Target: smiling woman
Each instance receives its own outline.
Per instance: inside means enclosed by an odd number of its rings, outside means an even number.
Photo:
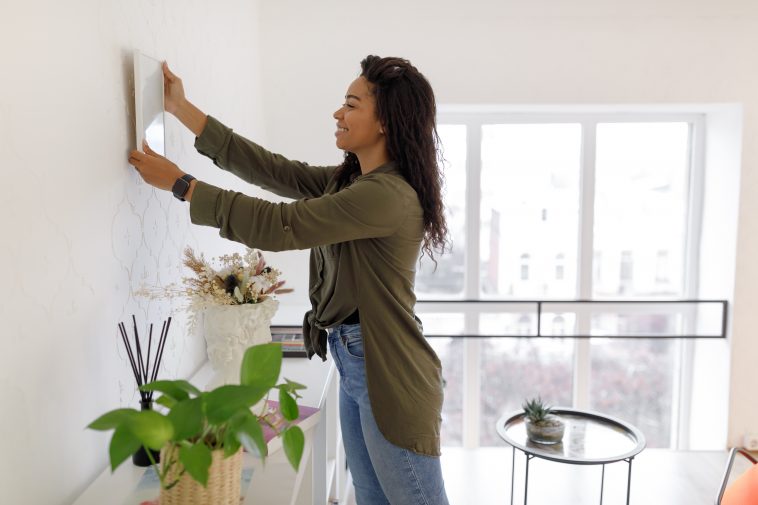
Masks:
[[[297,201],[277,204],[218,188],[186,175],[174,164],[146,147],[144,153],[132,152],[130,160],[145,181],[161,189],[172,189],[176,198],[189,201],[192,223],[219,228],[220,236],[265,250],[310,249],[310,310],[303,320],[303,339],[310,358],[315,354],[326,360],[327,345],[341,375],[340,418],[348,464],[360,505],[377,503],[443,505],[448,504],[439,460],[442,387],[440,360],[423,336],[421,322],[415,315],[415,272],[421,249],[431,257],[445,249],[447,230],[440,193],[442,177],[437,162],[436,106],[431,86],[422,74],[405,59],[370,56],[361,62],[362,72],[348,87],[343,105],[332,115],[337,120],[336,144],[346,155],[339,167],[315,167],[274,154],[236,134],[213,117],[205,115],[185,98],[182,82],[164,66],[166,109],[197,135],[195,148],[219,166],[244,180]]]

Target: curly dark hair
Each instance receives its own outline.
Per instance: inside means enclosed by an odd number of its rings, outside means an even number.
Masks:
[[[422,251],[430,256],[435,265],[434,252],[444,253],[448,244],[448,232],[441,192],[444,177],[440,168],[441,155],[440,142],[436,127],[436,104],[432,88],[427,79],[407,60],[400,58],[369,55],[361,63],[361,74],[370,84],[370,89],[375,99],[377,116],[384,129],[388,154],[404,177],[417,193],[423,210],[424,222],[424,238]],[[345,151],[345,158],[336,173],[340,187],[345,185],[361,173],[357,155]]]

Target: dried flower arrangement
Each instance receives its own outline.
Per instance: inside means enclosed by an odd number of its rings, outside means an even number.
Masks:
[[[199,256],[188,246],[184,251],[184,263],[196,276],[182,278],[183,287],[175,284],[155,289],[144,288],[137,293],[152,299],[183,297],[189,299],[190,326],[194,326],[195,316],[207,307],[217,305],[236,305],[260,303],[272,296],[293,291],[282,287],[286,282],[279,279],[281,272],[267,265],[262,253],[256,249],[248,249],[244,255],[236,253],[213,259],[218,266],[214,266],[214,262],[206,260],[202,252]]]
[[[232,305],[263,302],[270,295],[291,292],[291,289],[281,289],[286,282],[278,279],[282,272],[267,265],[260,250],[248,249],[244,256],[236,253],[218,258],[221,267],[217,270],[201,254],[198,258],[189,246],[184,252],[184,265],[195,273],[196,278],[184,278],[185,294],[190,298],[198,298],[215,305]]]

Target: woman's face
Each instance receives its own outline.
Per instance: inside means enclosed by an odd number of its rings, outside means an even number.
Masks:
[[[369,82],[362,76],[356,79],[350,84],[345,97],[345,102],[332,116],[337,120],[336,143],[338,148],[355,154],[359,156],[363,153],[369,153],[378,149],[384,149],[385,143],[382,127],[376,115],[374,96],[370,93]]]

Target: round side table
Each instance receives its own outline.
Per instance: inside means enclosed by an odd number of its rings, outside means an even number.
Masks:
[[[529,461],[535,457],[561,463],[580,465],[602,465],[600,501],[602,505],[605,468],[606,464],[622,461],[628,462],[626,503],[629,505],[631,481],[631,467],[633,458],[645,448],[645,438],[641,431],[632,425],[612,417],[598,413],[567,408],[554,408],[553,412],[565,422],[565,433],[561,443],[550,445],[531,442],[527,437],[525,423],[525,413],[521,411],[501,417],[496,426],[498,435],[512,448],[511,505],[514,497],[515,449],[526,454],[524,504],[526,504],[529,478]]]

